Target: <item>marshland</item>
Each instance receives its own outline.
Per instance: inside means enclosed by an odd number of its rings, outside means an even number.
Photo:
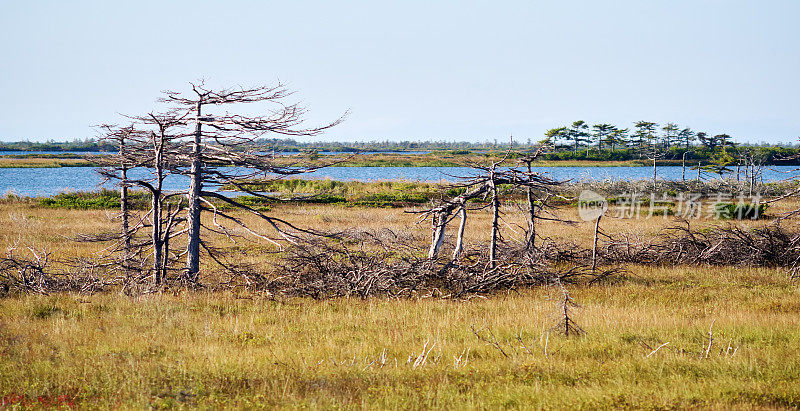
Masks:
[[[101,145],[116,145],[116,152],[8,157],[7,183],[25,193],[48,187],[43,195],[7,193],[0,201],[0,244],[6,251],[0,262],[0,397],[4,407],[145,407],[544,408],[794,407],[800,405],[797,284],[800,271],[800,206],[795,149],[737,145],[725,134],[710,136],[684,128],[678,141],[676,125],[637,122],[622,154],[636,151],[649,178],[557,178],[562,167],[547,166],[554,153],[567,159],[577,154],[577,136],[595,136],[595,143],[580,147],[603,161],[618,161],[600,130],[621,130],[601,123],[591,135],[582,121],[548,131],[544,141],[483,154],[389,154],[423,161],[409,166],[431,167],[424,158],[460,157],[459,167],[433,166],[445,180],[370,180],[365,173],[349,181],[314,178],[316,172],[354,164],[386,173],[387,165],[369,163],[387,154],[274,154],[259,137],[276,132],[310,137],[341,124],[344,116],[314,128],[299,128],[301,108],[283,102],[289,93],[283,85],[215,90],[190,82],[190,92],[165,92],[166,100],[177,106],[130,119],[129,125],[100,125]],[[282,109],[266,117],[246,117],[220,110],[200,115],[201,107],[236,106],[245,102],[278,102]],[[48,161],[86,161],[42,185],[27,170],[50,170]],[[682,151],[680,167],[664,168],[670,152]],[[98,188],[92,191],[68,191],[72,180]],[[697,165],[685,162],[690,151]]]
[[[66,1],[5,2],[0,15],[0,85],[4,98],[0,104],[0,409],[800,409],[800,86],[799,1],[692,1],[314,2]]]
[[[581,220],[579,192],[590,188],[610,198],[648,186],[648,181],[563,186],[562,197],[547,211],[562,221],[537,220],[538,249],[552,249],[534,268],[555,277],[539,278],[518,273],[513,282],[488,287],[485,291],[465,292],[427,267],[410,292],[408,283],[365,290],[365,276],[387,276],[384,266],[426,261],[432,228],[418,213],[448,194],[448,183],[307,181],[290,179],[264,182],[272,193],[318,195],[301,200],[264,204],[262,210],[296,225],[342,235],[325,241],[335,252],[332,259],[296,260],[313,254],[317,241],[285,245],[282,251],[270,243],[218,233],[208,239],[241,271],[235,274],[204,257],[199,288],[175,282],[131,288],[117,270],[99,266],[91,274],[74,266],[105,256],[112,241],[81,241],[79,234],[113,233],[119,229],[119,194],[111,191],[41,198],[6,196],[0,205],[4,221],[0,241],[16,259],[34,263],[48,252],[51,289],[8,289],[0,301],[3,400],[6,405],[104,407],[377,407],[382,408],[653,407],[795,407],[798,403],[798,316],[800,296],[792,265],[800,253],[796,220],[778,218],[800,207],[800,201],[791,197],[772,203],[758,220],[722,219],[708,208],[718,200],[707,194],[701,214],[688,221],[692,234],[708,240],[694,256],[727,247],[729,255],[701,261],[669,254],[675,261],[647,260],[645,253],[667,254],[668,242],[684,237],[687,221],[673,212],[650,216],[648,199],[641,199],[635,215],[620,201],[611,201],[600,224],[600,267],[609,273],[596,281],[587,267],[595,233],[595,221]],[[525,243],[526,219],[525,196],[510,189],[502,195],[503,246],[512,249]],[[493,212],[473,209],[463,235],[475,261],[484,258]],[[735,182],[660,182],[658,199],[684,187],[698,192],[745,188]],[[271,229],[266,221],[245,211],[231,210],[254,231]],[[131,208],[145,213],[151,199],[143,192],[131,192]],[[769,255],[768,241],[779,242],[789,256],[780,261]],[[573,333],[564,333],[565,295],[576,304],[568,306]],[[772,187],[774,199],[796,190],[791,182]],[[750,248],[735,241],[733,228],[753,237]],[[286,271],[291,263],[328,265],[326,272],[309,267]],[[641,253],[633,258],[617,249],[623,241]],[[584,275],[552,282],[575,267],[581,267]],[[454,246],[450,227],[442,255],[447,259]],[[678,202],[670,201],[665,208],[677,212]],[[734,258],[762,253],[751,261]],[[318,201],[324,193],[338,201]]]

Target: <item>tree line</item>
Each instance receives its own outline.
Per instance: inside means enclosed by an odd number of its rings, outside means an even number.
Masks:
[[[544,142],[552,144],[562,149],[571,149],[574,153],[582,149],[599,151],[632,148],[642,151],[655,148],[667,151],[673,148],[682,148],[687,150],[691,147],[697,146],[711,150],[735,145],[730,135],[724,133],[713,135],[700,131],[695,131],[688,127],[682,127],[674,123],[667,123],[663,125],[648,121],[636,121],[632,127],[624,128],[605,123],[590,125],[582,120],[576,120],[571,125],[554,128],[545,132]]]
[[[543,140],[528,138],[511,141],[504,139],[480,142],[434,140],[418,141],[405,140],[401,141],[379,140],[344,142],[298,141],[293,138],[259,137],[236,149],[241,150],[255,148],[271,151],[286,152],[315,151],[348,152],[369,151],[436,151],[445,150],[486,151],[505,150],[509,148],[533,148],[544,142],[554,145],[555,151],[562,152],[568,151],[577,154],[581,149],[589,156],[593,153],[611,152],[634,149],[641,151],[654,145],[667,152],[691,148],[713,151],[738,145],[755,146],[750,144],[739,144],[734,142],[730,135],[723,133],[712,135],[702,131],[695,131],[688,127],[682,127],[674,123],[660,124],[648,121],[636,121],[631,128],[605,123],[591,125],[581,119],[569,125],[546,130]],[[15,151],[115,151],[116,147],[101,138],[84,138],[66,142],[58,142],[51,139],[45,142],[18,141],[14,142],[0,142],[0,150]],[[761,147],[789,148],[796,145],[761,143]]]

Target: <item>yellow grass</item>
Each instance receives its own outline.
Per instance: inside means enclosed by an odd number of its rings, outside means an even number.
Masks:
[[[56,168],[65,167],[92,166],[91,162],[81,159],[63,158],[65,159],[43,158],[24,158],[0,157],[0,168]]]
[[[800,291],[783,270],[758,268],[662,267],[629,266],[627,273],[600,285],[570,288],[572,296],[581,306],[575,320],[586,332],[585,336],[566,338],[550,330],[557,320],[556,305],[560,295],[551,288],[535,288],[462,301],[440,300],[349,299],[273,301],[251,293],[178,292],[132,297],[111,293],[92,295],[15,296],[0,299],[0,400],[17,404],[70,403],[83,407],[250,407],[437,408],[776,408],[800,406]],[[99,245],[69,242],[63,237],[82,231],[114,230],[113,213],[39,208],[28,203],[0,203],[0,247],[19,241],[66,255],[90,255]],[[413,230],[428,238],[429,224],[414,225],[416,217],[401,210],[328,206],[279,206],[272,213],[305,227]],[[603,219],[603,228],[610,233],[630,232],[649,237],[677,221],[670,217],[638,220]],[[581,223],[573,227],[544,222],[540,229],[545,236],[590,245],[593,224]],[[486,239],[489,213],[471,216],[467,234],[471,241]],[[509,238],[522,222],[522,215],[509,209],[505,219]],[[472,326],[485,338],[489,330],[501,350],[473,335]],[[561,215],[577,219],[575,209],[563,209]],[[703,218],[697,225],[727,224]],[[775,212],[797,205],[788,203],[769,210]],[[263,257],[248,254],[247,258],[267,264]]]

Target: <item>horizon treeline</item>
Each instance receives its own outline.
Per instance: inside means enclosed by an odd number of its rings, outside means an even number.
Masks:
[[[578,120],[569,125],[550,129],[545,132],[545,138],[540,142],[550,144],[559,149],[570,149],[575,152],[582,148],[588,150],[595,149],[599,151],[632,148],[640,150],[650,150],[657,149],[667,151],[674,148],[682,147],[688,149],[696,145],[711,150],[739,145],[751,146],[754,144],[744,144],[735,142],[729,134],[723,133],[712,135],[706,132],[693,130],[689,127],[684,127],[674,123],[661,124],[647,121],[640,121],[634,122],[632,127],[620,127],[612,124],[602,123],[591,125],[582,120]],[[798,144],[773,144],[761,143],[760,146],[794,147]]]
[[[578,120],[570,124],[548,130],[540,137],[513,138],[497,138],[490,141],[477,142],[437,140],[411,141],[372,140],[368,141],[322,141],[304,142],[289,138],[260,138],[255,141],[255,146],[263,149],[284,152],[317,151],[349,152],[366,151],[419,151],[462,150],[481,151],[504,150],[510,147],[522,149],[536,147],[544,143],[550,144],[556,151],[586,151],[588,156],[590,151],[641,150],[657,148],[669,151],[679,148],[698,147],[713,150],[719,147],[735,146],[796,148],[800,146],[797,142],[791,143],[740,143],[726,133],[712,135],[702,131],[697,131],[671,123],[660,124],[655,122],[639,121],[626,128],[607,123],[591,124]],[[94,138],[85,138],[61,142],[50,139],[44,142],[33,142],[28,140],[11,142],[0,142],[0,151],[117,151],[115,147]]]

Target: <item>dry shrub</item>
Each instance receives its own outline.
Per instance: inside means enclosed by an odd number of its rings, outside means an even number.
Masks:
[[[84,261],[76,261],[71,264],[60,263],[61,268],[57,269],[53,268],[55,263],[51,258],[50,252],[32,247],[19,247],[15,245],[8,248],[6,256],[0,259],[0,295],[11,293],[32,293],[47,294],[53,292],[73,291],[87,293],[92,293],[102,290],[105,284],[97,272],[94,265]]]
[[[698,265],[780,267],[794,270],[800,261],[800,233],[788,231],[776,224],[758,228],[751,228],[733,225],[702,230],[693,230],[687,222],[685,226],[672,227],[665,230],[662,236],[649,241],[627,237],[609,242],[603,250],[603,259],[607,263],[668,264],[679,264]]]
[[[706,196],[712,196],[718,193],[741,194],[746,195],[750,194],[750,185],[745,181],[737,181],[730,179],[712,179],[701,181],[690,179],[685,181],[677,180],[657,180],[655,188],[651,180],[624,180],[606,179],[593,181],[581,181],[564,184],[563,188],[565,193],[576,195],[583,190],[592,190],[608,196],[613,196],[636,193],[663,195],[667,194],[673,196],[677,193],[694,193]],[[797,189],[797,184],[791,180],[766,184],[760,184],[753,190],[753,194],[759,193],[762,197],[773,197],[783,195]],[[687,177],[691,174],[687,169]]]
[[[499,247],[494,269],[489,262],[488,246],[477,245],[467,248],[456,262],[427,259],[427,248],[420,239],[412,235],[384,229],[379,231],[349,231],[336,240],[317,237],[310,237],[287,249],[277,268],[272,276],[258,276],[260,281],[250,283],[256,288],[283,296],[308,296],[314,298],[388,296],[402,297],[429,296],[458,298],[478,294],[487,294],[529,286],[551,284],[557,282],[568,283],[591,282],[610,274],[613,270],[592,272],[586,263],[585,252],[577,253],[569,249],[561,250],[554,244],[535,252],[516,247]],[[255,276],[250,272],[247,279],[251,279]],[[575,260],[568,256],[582,256]]]

